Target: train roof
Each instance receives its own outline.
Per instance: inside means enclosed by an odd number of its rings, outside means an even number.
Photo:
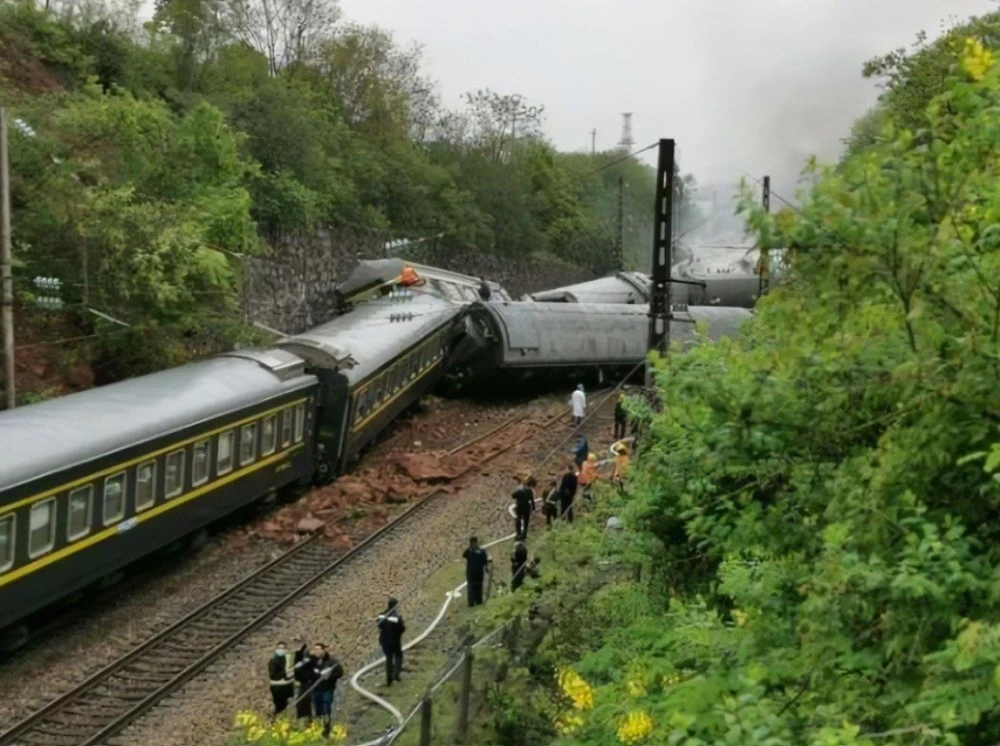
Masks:
[[[540,302],[610,304],[648,303],[650,282],[649,277],[638,272],[621,272],[614,275],[576,284],[529,294],[522,300]]]
[[[340,370],[352,383],[363,379],[444,324],[464,314],[463,308],[431,294],[418,293],[410,295],[395,295],[371,300],[355,307],[349,312],[326,323],[300,334],[280,340],[278,346],[304,358],[315,365]],[[328,350],[334,350],[339,356],[349,355],[352,364],[346,365],[330,354]]]
[[[637,329],[645,331],[649,310],[649,305],[536,303],[530,302],[507,303],[484,303],[478,304],[497,319],[504,328],[507,345],[512,348],[537,349],[544,345],[552,347],[560,343],[560,335],[578,337],[583,334],[592,340],[589,345],[600,344],[610,349],[626,341],[611,339],[617,335],[632,335]],[[730,307],[674,306],[671,336],[685,343],[694,341],[699,326],[706,325],[709,338],[713,340],[738,335],[744,322],[753,315],[747,309]]]
[[[337,292],[346,298],[367,293],[391,285],[401,278],[407,268],[412,269],[420,282],[412,288],[419,292],[433,295],[460,305],[479,301],[478,289],[481,283],[479,278],[469,275],[393,257],[384,259],[362,260],[345,281],[338,285]],[[487,284],[496,297],[508,301],[512,298],[500,284],[487,280]]]
[[[315,382],[315,378],[305,374],[302,361],[280,350],[237,352],[38,403],[0,412],[0,492],[33,479],[142,443],[210,418],[266,401],[271,398]]]

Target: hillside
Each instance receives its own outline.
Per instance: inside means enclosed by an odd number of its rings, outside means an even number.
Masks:
[[[25,399],[82,385],[92,376],[54,377],[36,370],[64,370],[89,360],[100,383],[182,362],[196,356],[261,339],[247,319],[292,331],[326,318],[330,284],[360,256],[380,256],[387,241],[409,240],[421,255],[453,268],[489,273],[519,293],[610,271],[616,231],[617,179],[623,175],[630,185],[624,236],[628,262],[648,251],[653,180],[649,168],[616,152],[588,155],[558,152],[544,137],[542,109],[513,94],[475,90],[457,112],[443,108],[421,70],[420,49],[401,45],[384,29],[359,26],[341,18],[334,0],[303,6],[288,0],[287,13],[300,13],[312,32],[291,45],[284,26],[268,29],[269,45],[244,14],[255,12],[253,3],[215,6],[195,0],[158,2],[155,18],[141,26],[126,3],[54,5],[51,13],[20,2],[0,5],[0,103],[10,107],[15,282],[22,344],[35,347],[19,365]],[[63,311],[42,310],[33,277],[58,278]]]

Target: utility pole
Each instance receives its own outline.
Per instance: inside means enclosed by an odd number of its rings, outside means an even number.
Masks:
[[[0,285],[0,325],[2,329],[4,357],[5,407],[11,409],[15,407],[15,385],[12,258],[11,241],[11,216],[7,116],[6,110],[0,106]]]
[[[596,155],[596,136],[597,132],[596,128],[591,130],[592,150],[592,156]]]
[[[615,264],[618,271],[624,271],[623,250],[623,194],[624,184],[623,177],[618,176],[618,200],[617,221],[616,260]]]
[[[670,323],[672,318],[671,291],[675,149],[675,141],[671,139],[660,139],[659,145],[654,218],[652,279],[649,312],[650,317],[648,343],[649,350],[656,350],[665,355],[670,345]],[[652,370],[647,362],[646,371],[646,386],[652,386]]]
[[[758,299],[767,292],[769,283],[769,247],[761,246],[759,248],[759,286]],[[770,175],[764,175],[762,185],[762,205],[765,212],[770,212]]]

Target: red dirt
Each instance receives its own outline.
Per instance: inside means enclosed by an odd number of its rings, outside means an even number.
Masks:
[[[456,440],[456,435],[467,441],[473,435],[466,432],[466,424],[473,419],[478,420],[478,432],[486,432],[510,417],[511,411],[492,410],[466,402],[430,399],[426,411],[405,421],[366,459],[364,468],[340,477],[328,486],[313,490],[296,502],[287,506],[248,529],[248,535],[291,544],[303,534],[321,532],[336,546],[347,549],[358,538],[369,534],[389,521],[392,506],[409,502],[437,487],[450,491],[455,488],[448,484],[471,471],[502,449],[531,433],[544,420],[535,418],[511,425],[456,453],[441,449],[430,450],[420,447],[427,441],[439,443]]]

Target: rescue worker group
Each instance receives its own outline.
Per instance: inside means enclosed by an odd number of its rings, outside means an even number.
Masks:
[[[268,663],[269,684],[274,707],[273,717],[280,715],[292,704],[296,717],[311,722],[314,717],[322,721],[324,737],[329,737],[337,683],[345,676],[345,667],[329,650],[326,644],[317,642],[310,647],[304,639],[295,639],[296,649],[291,651],[283,640],[279,642]],[[548,530],[558,519],[573,523],[577,492],[589,501],[591,487],[601,477],[599,461],[584,435],[580,434],[564,472],[549,483],[541,503],[541,510]],[[537,481],[532,475],[518,475],[518,488],[512,494],[515,528],[515,541],[510,561],[511,573],[510,590],[515,593],[528,577],[538,577],[539,557],[529,559],[527,540],[531,518],[539,509],[536,493]],[[403,657],[403,638],[406,628],[397,599],[390,597],[384,612],[377,616],[378,642],[385,659],[386,688],[401,680]],[[484,603],[484,581],[493,579],[493,561],[474,535],[462,555],[466,565],[465,573],[468,605],[474,607]],[[621,489],[630,459],[629,439],[634,447],[637,433],[634,425],[631,438],[626,439],[627,418],[624,407],[625,394],[620,394],[616,403],[614,418],[614,465],[608,481]],[[586,398],[583,386],[578,385],[570,400],[574,429],[580,426],[586,416]]]

